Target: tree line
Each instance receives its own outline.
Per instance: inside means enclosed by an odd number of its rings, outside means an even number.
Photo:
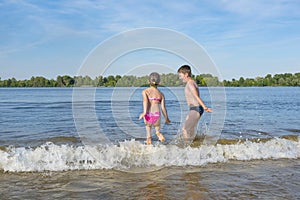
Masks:
[[[289,73],[285,73],[283,74],[276,74],[273,76],[270,74],[266,75],[265,77],[247,78],[240,77],[238,80],[234,79],[230,81],[228,81],[224,80],[223,82],[224,86],[229,87],[246,87],[259,86],[257,87],[264,86],[300,86],[300,73],[294,73],[296,74]]]
[[[55,79],[47,79],[41,76],[31,77],[31,79],[25,80],[17,80],[14,78],[10,78],[6,80],[0,80],[0,87],[80,87],[84,86],[91,87],[135,87],[148,86],[148,76],[143,76],[139,77],[131,75],[120,76],[120,75],[113,76],[111,75],[106,77],[102,76],[98,76],[93,79],[88,76],[75,76],[73,77],[66,75],[62,76],[59,76]],[[237,87],[267,86],[300,86],[300,73],[290,74],[292,73],[287,73],[283,74],[275,74],[273,77],[270,73],[264,77],[249,78],[245,78],[241,77],[238,79],[227,80],[221,81],[217,77],[207,74],[193,75],[193,79],[196,81],[199,86],[214,86]],[[161,86],[175,87],[183,84],[178,78],[177,74],[170,73],[168,74],[161,74]]]

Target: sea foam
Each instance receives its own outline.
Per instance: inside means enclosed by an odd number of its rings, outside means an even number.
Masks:
[[[174,145],[164,145],[160,144],[150,145],[144,145],[137,141],[133,140],[121,142],[117,145],[105,146],[74,146],[67,144],[59,145],[49,142],[35,148],[13,147],[9,147],[4,150],[0,150],[0,170],[7,172],[31,172],[54,171],[80,170],[103,169],[110,169],[130,171],[132,169],[146,170],[149,168],[157,168],[169,166],[202,166],[211,163],[227,162],[231,160],[237,160],[246,161],[258,159],[279,159],[283,158],[292,159],[296,159],[300,157],[300,141],[296,141],[279,138],[274,138],[264,142],[258,142],[246,141],[242,143],[230,144],[218,144],[211,146],[205,145],[201,145],[197,147],[188,147],[184,148]]]

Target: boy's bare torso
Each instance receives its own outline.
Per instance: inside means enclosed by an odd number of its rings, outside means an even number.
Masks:
[[[199,106],[199,104],[195,96],[193,95],[191,90],[194,89],[197,91],[197,92],[199,96],[199,90],[197,85],[195,81],[193,80],[189,80],[186,85],[185,88],[185,95],[187,103],[189,107],[195,106]]]

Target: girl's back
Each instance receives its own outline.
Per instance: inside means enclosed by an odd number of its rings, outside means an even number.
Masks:
[[[145,89],[145,93],[147,97],[149,102],[148,107],[148,112],[159,112],[160,110],[160,105],[163,98],[164,98],[162,93],[156,88],[152,87]]]

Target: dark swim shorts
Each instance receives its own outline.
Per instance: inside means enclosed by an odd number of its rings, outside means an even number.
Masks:
[[[190,110],[194,110],[200,113],[200,117],[204,112],[204,110],[202,106],[192,106],[191,105]]]

